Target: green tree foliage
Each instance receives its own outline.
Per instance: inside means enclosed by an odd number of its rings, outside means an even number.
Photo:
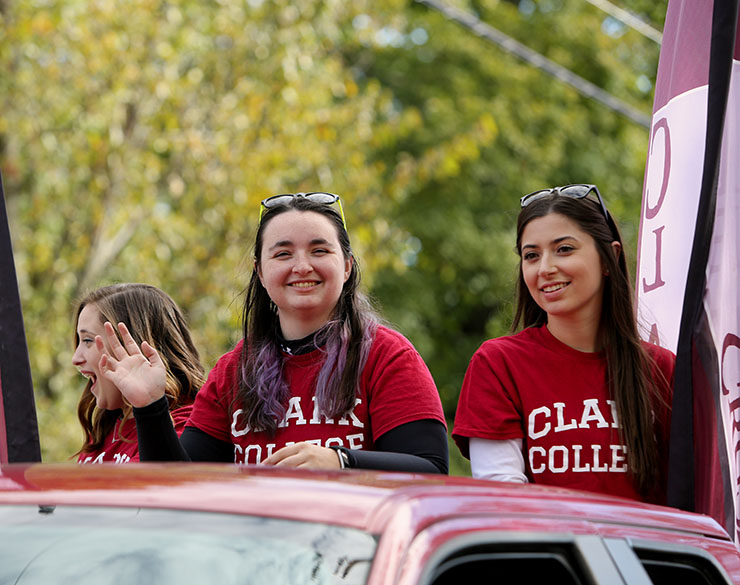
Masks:
[[[450,421],[468,359],[483,339],[505,333],[509,325],[516,267],[513,226],[519,195],[543,186],[573,182],[598,182],[631,243],[635,240],[648,132],[424,6],[403,0],[263,0],[196,2],[189,0],[13,0],[0,11],[0,68],[0,166],[4,176],[33,370],[45,460],[64,460],[82,440],[73,412],[83,383],[71,365],[74,301],[89,288],[113,281],[144,281],[162,286],[186,310],[207,367],[239,337],[240,296],[251,267],[251,243],[260,199],[273,193],[323,189],[342,194],[353,241],[361,260],[366,285],[388,318],[416,343],[436,377]],[[505,1],[451,2],[645,112],[650,110],[659,47],[581,0]],[[622,3],[660,28],[666,4],[632,0]]]
[[[418,164],[405,197],[391,219],[413,236],[406,266],[392,265],[375,274],[375,291],[381,298],[396,299],[384,305],[388,314],[423,343],[449,412],[452,416],[461,377],[470,356],[482,339],[507,332],[515,277],[514,226],[519,195],[544,186],[574,182],[594,182],[600,185],[630,240],[634,242],[647,144],[647,130],[579,94],[574,89],[527,65],[436,12],[423,7],[411,7],[405,26],[411,39],[415,30],[423,30],[426,43],[378,48],[350,47],[351,60],[360,64],[368,76],[392,91],[399,109],[414,112],[424,122],[377,153],[394,173],[402,160],[421,161],[433,151],[445,153],[467,148],[468,156],[436,163],[428,168]],[[653,95],[638,84],[657,69],[658,46],[654,43],[615,24],[610,36],[603,31],[604,14],[583,2],[490,2],[458,3],[495,27],[647,113],[650,109]]]

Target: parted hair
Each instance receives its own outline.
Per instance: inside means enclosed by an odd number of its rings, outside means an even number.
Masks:
[[[622,246],[622,239],[618,228],[612,217],[607,221],[598,202],[588,197],[580,199],[554,194],[534,201],[521,209],[518,219],[516,248],[520,258],[520,267],[517,288],[517,304],[511,332],[523,328],[547,324],[547,313],[536,304],[528,290],[521,271],[521,241],[525,227],[534,219],[557,213],[575,222],[581,229],[592,237],[605,271],[602,306],[598,340],[605,353],[607,366],[607,383],[610,395],[615,402],[620,423],[620,435],[628,454],[631,478],[638,492],[645,496],[655,484],[656,469],[660,469],[653,414],[662,401],[656,376],[662,375],[644,348],[638,332],[632,289],[623,246],[619,253],[615,253],[612,242],[617,241]]]
[[[204,369],[201,364],[199,354],[194,344],[185,318],[178,306],[165,292],[151,285],[135,283],[120,283],[97,289],[87,294],[78,304],[75,321],[75,348],[80,342],[76,329],[80,313],[87,305],[94,306],[99,311],[101,323],[108,321],[114,325],[120,322],[124,323],[138,346],[145,340],[157,350],[166,368],[166,385],[165,392],[170,410],[193,402],[196,394],[205,381]],[[100,448],[120,415],[126,420],[132,416],[132,407],[124,400],[123,412],[102,410],[97,407],[95,397],[91,391],[92,381],[88,380],[78,405],[78,417],[85,433],[85,438],[79,453],[92,452]]]
[[[244,341],[240,358],[240,372],[234,406],[242,409],[247,424],[253,430],[265,430],[273,434],[283,416],[290,397],[290,389],[283,375],[283,354],[280,344],[280,328],[277,308],[270,298],[259,277],[258,270],[260,266],[265,227],[278,215],[293,210],[303,213],[318,213],[328,218],[335,227],[342,253],[345,259],[352,259],[351,272],[342,289],[339,299],[329,320],[315,335],[314,343],[325,355],[317,380],[315,394],[318,406],[327,417],[341,417],[354,407],[362,374],[380,319],[365,295],[360,292],[360,268],[351,248],[349,237],[341,217],[330,205],[312,202],[299,196],[288,203],[265,210],[256,233],[254,248],[254,269],[244,294],[245,298],[242,312],[243,334]]]

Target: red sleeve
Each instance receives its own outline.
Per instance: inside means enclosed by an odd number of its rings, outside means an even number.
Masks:
[[[657,444],[660,468],[655,475],[655,486],[652,494],[647,501],[664,505],[666,501],[670,438],[671,416],[675,363],[675,355],[670,351],[654,344],[643,342],[643,346],[653,361],[653,377],[658,389],[658,402],[653,406],[655,430],[655,437]]]
[[[208,375],[207,381],[197,393],[188,424],[197,428],[217,439],[229,443],[233,442],[230,432],[231,422],[229,411],[238,379],[239,361],[243,342],[240,342],[232,351],[222,356]]]
[[[654,362],[654,379],[657,384],[660,399],[660,403],[655,406],[656,424],[657,430],[656,434],[662,454],[667,462],[670,434],[670,429],[675,363],[675,355],[669,350],[653,344],[644,343],[644,346]]]
[[[171,414],[175,429],[178,436],[181,436],[184,429],[190,418],[193,408],[193,403],[185,405],[172,410],[170,414]]]
[[[505,337],[488,341],[473,355],[465,376],[458,404],[452,436],[461,452],[465,457],[469,458],[468,438],[480,438],[492,440],[503,440],[524,438],[523,418],[521,401],[507,362],[504,358]]]
[[[654,406],[656,412],[657,422],[665,426],[666,442],[670,431],[670,420],[672,401],[674,379],[675,361],[675,356],[671,351],[656,345],[643,342],[643,346],[653,361],[653,379],[657,386],[659,397],[659,403]]]
[[[384,327],[379,327],[362,375],[364,391],[369,403],[368,407],[374,441],[388,431],[400,425],[414,421],[428,419],[437,420],[446,425],[440,398],[434,381],[426,365],[419,354],[410,342],[399,333]]]
[[[659,372],[655,373],[659,386],[665,394],[665,398],[671,399],[674,379],[675,361],[675,355],[670,351],[654,344],[644,343],[644,347],[652,358]]]

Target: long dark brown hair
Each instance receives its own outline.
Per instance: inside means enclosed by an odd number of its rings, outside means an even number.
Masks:
[[[80,342],[76,329],[81,311],[87,306],[94,306],[99,311],[101,325],[107,321],[113,324],[124,322],[138,346],[145,340],[158,351],[167,371],[165,394],[169,403],[170,410],[193,402],[196,394],[205,381],[204,369],[200,362],[199,354],[192,340],[186,320],[178,306],[166,293],[151,285],[134,283],[121,283],[99,288],[89,293],[79,302],[75,320],[75,348]],[[90,390],[93,381],[88,380],[78,405],[78,416],[86,437],[78,453],[93,452],[99,449],[113,428],[118,417],[122,414],[124,422],[132,416],[132,407],[125,401],[121,412],[104,410],[97,408],[95,397]]]
[[[283,415],[290,396],[290,390],[282,374],[283,356],[279,343],[280,326],[276,307],[259,279],[258,270],[261,259],[264,231],[271,220],[280,214],[293,210],[305,213],[318,213],[330,220],[335,227],[344,260],[352,259],[351,272],[343,287],[332,317],[316,334],[315,343],[326,355],[319,373],[315,392],[317,403],[323,414],[330,418],[341,417],[354,407],[360,379],[380,319],[360,290],[360,269],[351,249],[349,237],[341,217],[330,205],[315,203],[297,196],[287,204],[267,209],[261,219],[256,235],[254,249],[254,268],[246,292],[242,314],[244,342],[240,359],[241,367],[234,407],[242,408],[248,428],[274,433]]]
[[[541,326],[547,323],[547,313],[538,306],[528,291],[521,268],[521,241],[524,229],[531,220],[553,213],[557,213],[573,221],[593,239],[607,275],[604,279],[601,320],[598,332],[598,342],[606,354],[608,390],[616,404],[620,428],[620,436],[628,452],[630,474],[638,492],[645,496],[654,485],[656,470],[660,468],[653,413],[662,402],[656,377],[661,373],[642,345],[638,331],[631,283],[619,228],[611,217],[607,220],[598,202],[588,198],[580,199],[554,194],[534,201],[522,209],[518,217],[516,249],[520,256],[520,266],[517,287],[517,305],[511,332],[531,326]],[[623,247],[617,255],[612,245],[615,240]]]

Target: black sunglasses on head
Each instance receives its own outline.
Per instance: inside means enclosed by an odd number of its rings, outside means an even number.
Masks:
[[[605,219],[611,229],[611,218],[599,190],[595,184],[570,184],[568,185],[535,191],[521,197],[520,201],[521,207],[525,207],[535,201],[544,197],[551,195],[556,195],[570,197],[576,199],[583,199],[593,192],[596,196]]]

